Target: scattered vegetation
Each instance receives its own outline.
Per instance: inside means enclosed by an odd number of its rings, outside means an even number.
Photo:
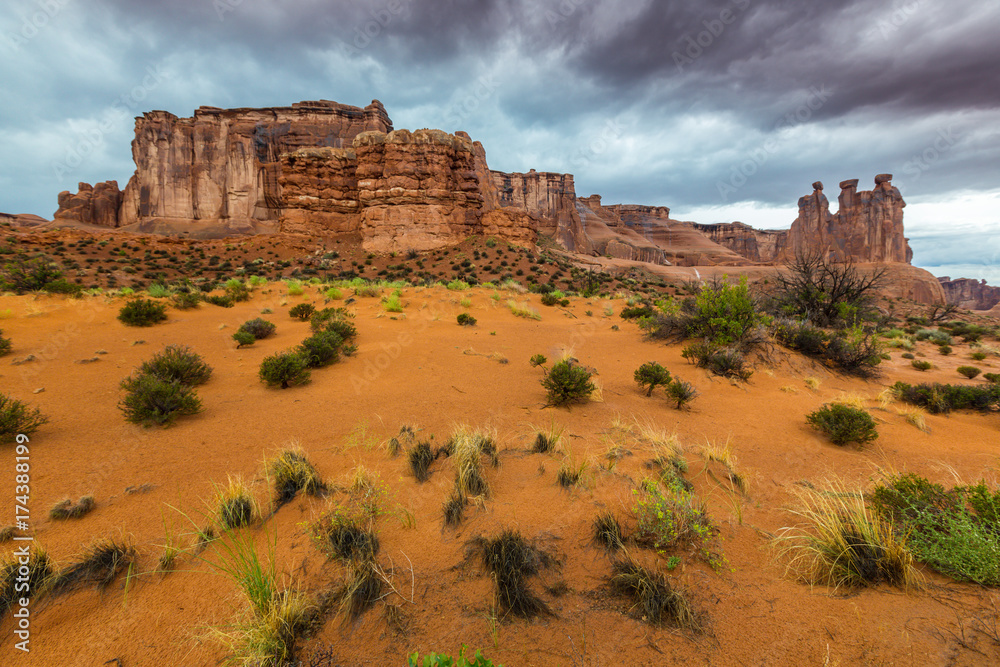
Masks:
[[[816,358],[845,373],[861,377],[875,377],[878,373],[877,366],[882,362],[882,348],[874,328],[857,325],[830,333],[804,322],[780,320],[774,328],[775,339],[781,344],[808,356]]]
[[[202,405],[193,388],[176,380],[165,380],[153,375],[140,372],[123,380],[120,388],[125,393],[118,406],[128,422],[148,426],[154,425],[169,426],[178,416],[193,415],[201,411]]]
[[[924,371],[931,370],[932,366],[931,362],[922,360],[915,359],[911,361],[911,366],[915,369],[919,371]]]
[[[960,366],[955,370],[961,375],[971,380],[978,376],[981,372],[981,369],[973,366]]]
[[[671,374],[667,369],[657,362],[653,361],[649,361],[641,365],[634,373],[634,381],[642,388],[648,387],[646,394],[648,398],[657,386],[667,386],[671,381]]]
[[[297,493],[303,492],[316,496],[324,492],[326,488],[316,469],[299,448],[282,450],[267,466],[269,474],[273,480],[277,503],[281,505],[293,499]]]
[[[688,403],[698,396],[698,392],[692,385],[677,378],[675,379],[666,386],[666,392],[668,397],[671,401],[676,403],[676,407],[679,411]]]
[[[76,562],[54,574],[51,579],[51,590],[53,594],[65,593],[85,586],[96,585],[98,589],[104,590],[123,572],[131,567],[138,557],[135,547],[128,541],[108,538],[94,543],[88,547]]]
[[[513,529],[506,529],[493,538],[480,537],[472,541],[471,550],[473,555],[478,556],[487,572],[492,576],[495,589],[495,606],[501,612],[524,618],[552,614],[547,604],[533,593],[528,587],[527,578],[538,573],[542,569],[554,564],[551,558],[528,543],[519,532]]]
[[[476,650],[475,655],[468,659],[464,654],[467,647],[463,645],[456,659],[449,656],[441,654],[433,653],[426,654],[421,663],[419,652],[415,652],[408,656],[408,667],[494,667],[494,663],[481,654],[480,650]],[[503,665],[498,665],[495,667],[503,667]]]
[[[259,513],[257,506],[251,491],[245,482],[240,477],[230,477],[225,487],[217,488],[215,496],[215,507],[216,515],[219,525],[225,530],[231,530],[252,524],[256,519]]]
[[[971,386],[967,385],[933,384],[921,384],[913,385],[899,381],[893,385],[892,390],[901,401],[922,407],[932,414],[946,413],[956,409],[967,409],[986,412],[1000,405],[1000,385],[994,384]]]
[[[462,326],[475,326],[477,322],[477,319],[467,313],[460,313],[457,317],[457,323]]]
[[[255,318],[246,322],[241,325],[239,330],[247,332],[253,335],[255,339],[259,340],[267,338],[275,333],[276,327],[272,322],[259,318]]]
[[[875,423],[870,414],[862,409],[839,403],[833,403],[825,405],[807,416],[807,421],[814,427],[828,435],[832,442],[840,446],[853,442],[863,445],[876,439],[878,435]]]
[[[170,345],[147,361],[138,368],[138,373],[153,376],[167,382],[175,382],[192,387],[206,383],[210,378],[213,370],[201,357],[187,346],[179,345]]]

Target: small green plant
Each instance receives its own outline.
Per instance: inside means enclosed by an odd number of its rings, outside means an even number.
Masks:
[[[1000,384],[1000,373],[986,373],[982,375],[986,381],[992,384]]]
[[[326,330],[314,334],[304,340],[297,349],[299,354],[310,368],[320,368],[337,362],[344,346],[343,340],[339,334],[332,330]]]
[[[202,300],[202,296],[199,292],[193,291],[182,291],[173,295],[172,300],[173,306],[179,310],[189,310],[197,307]]]
[[[172,294],[171,290],[165,286],[157,283],[154,283],[146,290],[149,297],[154,298],[166,298],[171,296]]]
[[[304,302],[296,305],[289,309],[289,313],[290,317],[304,321],[308,321],[309,319],[316,310],[313,304]]]
[[[289,296],[300,296],[304,294],[304,290],[301,282],[294,280],[286,281],[287,292]]]
[[[457,323],[462,326],[475,326],[477,322],[476,318],[467,313],[460,313],[457,317]]]
[[[431,653],[426,654],[421,662],[419,651],[408,656],[408,667],[503,667],[503,665],[496,665],[476,650],[475,655],[468,659],[464,654],[467,647],[463,645],[456,659],[443,654]]]
[[[575,402],[586,402],[595,390],[595,386],[591,379],[592,373],[582,366],[575,364],[572,360],[566,359],[555,364],[540,382],[547,391],[549,405],[560,406]]]
[[[150,326],[167,319],[166,305],[147,299],[135,299],[125,304],[120,310],[117,319],[127,326]]]
[[[143,363],[138,369],[139,373],[155,376],[165,381],[175,381],[188,386],[196,386],[206,383],[209,379],[213,370],[199,355],[186,346],[180,345],[172,345],[167,347],[148,361]]]
[[[383,297],[382,302],[383,309],[387,312],[394,313],[399,313],[403,312],[403,306],[400,297],[398,293],[394,293],[387,297]]]
[[[232,334],[232,338],[237,344],[237,349],[247,346],[253,345],[257,339],[252,333],[243,330],[239,330]]]
[[[469,289],[470,287],[469,283],[457,279],[452,281],[447,284],[447,289],[454,291],[463,291]]]
[[[660,480],[648,479],[643,482],[640,489],[632,492],[636,497],[635,513],[637,526],[634,538],[638,544],[664,554],[669,550],[688,545],[697,546],[708,563],[714,567],[719,564],[719,558],[711,552],[710,543],[717,530],[710,521],[704,504],[696,499],[688,483],[668,467],[667,472]]]
[[[331,287],[324,292],[325,298],[329,300],[339,300],[343,299],[343,294],[341,290],[335,287]]]
[[[225,308],[232,308],[235,304],[234,300],[229,295],[203,295],[203,301],[210,304]]]
[[[3,332],[4,331],[0,330],[0,356],[6,355],[11,351],[12,347],[12,340],[3,337]]]
[[[853,441],[863,445],[876,439],[878,435],[874,420],[865,410],[840,403],[826,404],[821,408],[807,416],[807,420],[811,425],[827,434],[833,443],[842,446]]]
[[[971,380],[978,376],[981,372],[981,369],[973,366],[960,366],[955,370],[961,375]]]
[[[641,388],[648,387],[646,397],[651,396],[654,389],[658,386],[667,386],[671,381],[671,374],[667,369],[657,362],[653,361],[649,361],[641,365],[634,373],[634,380]]]
[[[675,407],[679,410],[699,395],[693,385],[676,378],[666,386],[666,392],[669,399],[676,404]]]
[[[225,530],[230,530],[249,525],[255,520],[259,513],[257,505],[247,484],[239,477],[230,477],[226,486],[217,488],[215,495],[215,510],[218,523]]]
[[[279,352],[265,358],[261,363],[259,370],[259,378],[269,386],[278,386],[284,390],[294,385],[300,385],[308,382],[310,375],[307,361],[297,352]]]
[[[953,350],[950,345],[939,345],[939,354],[946,356],[951,354]]]
[[[529,364],[533,367],[540,367],[545,365],[548,360],[546,356],[541,354],[534,354],[529,361]]]
[[[48,422],[48,418],[42,415],[39,409],[31,408],[22,402],[0,393],[0,442],[14,442],[18,434],[31,435],[41,426]]]
[[[975,351],[970,354],[970,358],[976,361],[984,361],[987,357],[987,353],[982,351]]]
[[[259,318],[255,318],[244,322],[238,330],[247,332],[253,335],[256,340],[265,339],[275,333],[276,327],[272,322]]]
[[[923,360],[914,359],[910,362],[913,368],[919,371],[926,371],[932,368],[931,362]]]

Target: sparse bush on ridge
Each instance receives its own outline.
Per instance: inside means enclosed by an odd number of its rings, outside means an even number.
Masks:
[[[167,319],[166,305],[147,299],[140,298],[127,302],[120,310],[117,319],[127,326],[150,326]]]
[[[196,353],[187,346],[179,345],[170,345],[151,359],[140,365],[138,373],[152,375],[166,381],[176,381],[189,386],[195,386],[203,384],[210,379],[213,369]]]
[[[467,313],[460,313],[457,317],[457,323],[462,326],[475,326],[477,322],[476,318]]]
[[[887,281],[888,268],[878,268],[865,275],[851,262],[834,262],[821,253],[809,254],[797,254],[793,261],[775,275],[776,294],[771,297],[773,311],[784,316],[800,318],[824,327],[854,326],[859,320],[871,319],[874,314],[874,302],[882,285]]]
[[[911,362],[911,366],[915,369],[919,371],[924,371],[931,370],[932,366],[931,362],[923,360],[913,359]]]
[[[818,410],[808,415],[807,420],[811,425],[827,434],[833,443],[842,446],[850,442],[855,442],[862,446],[878,437],[874,420],[865,410],[840,403],[833,403],[824,406]]]
[[[304,321],[308,321],[316,309],[311,303],[300,303],[289,309],[290,317]]]
[[[955,370],[961,375],[969,379],[973,379],[981,373],[981,371],[979,368],[972,366],[960,366]]]
[[[893,385],[892,390],[901,401],[922,407],[934,414],[949,412],[954,409],[968,409],[986,412],[1000,405],[1000,384],[976,385],[925,384],[911,385],[900,381]]]
[[[245,322],[240,326],[239,331],[243,331],[252,334],[256,340],[264,339],[274,334],[276,327],[272,322],[259,318],[255,318]]]
[[[642,388],[648,387],[646,397],[651,396],[654,389],[658,386],[667,386],[671,381],[671,374],[665,367],[654,361],[650,361],[642,364],[634,373],[634,381]]]
[[[120,387],[125,394],[119,403],[119,408],[129,422],[146,426],[156,425],[165,426],[169,425],[179,416],[195,414],[201,411],[201,402],[192,387],[175,380],[165,380],[154,375],[139,373],[123,380]]]
[[[877,367],[881,360],[882,348],[874,328],[868,328],[857,326],[829,333],[803,322],[782,320],[776,323],[774,334],[777,341],[783,345],[808,356],[820,359],[845,373],[862,377],[873,377],[879,374]]]

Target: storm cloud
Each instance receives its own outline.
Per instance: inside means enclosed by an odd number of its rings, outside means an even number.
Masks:
[[[995,207],[1000,159],[1000,5],[969,0],[899,0],[890,4],[853,0],[373,0],[88,0],[10,0],[0,11],[0,50],[3,54],[0,107],[0,210],[52,216],[58,191],[76,188],[77,181],[127,180],[132,171],[130,148],[134,116],[159,108],[187,117],[199,106],[273,106],[320,98],[363,106],[375,97],[383,102],[397,127],[464,130],[485,144],[491,167],[508,171],[543,170],[575,173],[579,194],[601,193],[606,201],[670,205],[676,217],[709,222],[740,220],[763,227],[786,228],[794,217],[795,202],[819,179],[835,194],[838,181],[856,177],[869,186],[876,173],[891,172],[909,204],[906,220],[919,264],[991,263],[997,258],[996,245],[960,242],[960,238],[996,238],[1000,229]]]

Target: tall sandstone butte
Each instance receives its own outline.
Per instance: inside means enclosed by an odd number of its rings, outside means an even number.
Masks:
[[[137,224],[224,223],[233,232],[256,230],[259,224],[275,226],[280,216],[279,172],[281,154],[305,147],[349,147],[355,136],[366,131],[392,132],[392,123],[380,101],[375,100],[363,109],[322,100],[299,102],[288,107],[223,109],[201,106],[191,118],[181,118],[164,111],[151,111],[136,119],[132,152],[136,170],[123,191],[117,217],[103,215],[95,223],[115,227]],[[60,198],[60,207],[54,218],[81,220],[79,198],[86,195],[81,186],[81,193]]]

